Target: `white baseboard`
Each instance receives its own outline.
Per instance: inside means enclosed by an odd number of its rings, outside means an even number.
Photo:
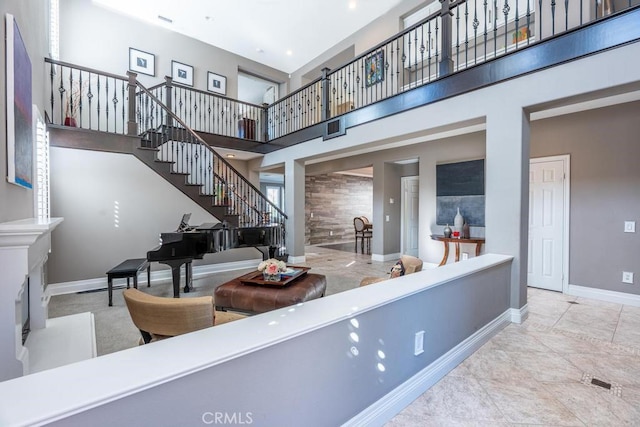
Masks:
[[[400,253],[394,253],[392,254],[384,254],[386,255],[378,254],[372,254],[371,256],[371,260],[374,261],[379,261],[383,262],[392,260],[396,260],[400,258],[402,254]]]
[[[511,323],[513,309],[509,309],[478,331],[402,384],[347,422],[342,426],[382,426],[431,387],[494,336]]]
[[[593,288],[569,284],[566,294],[575,296],[588,298],[610,302],[627,305],[638,307],[640,307],[640,295],[620,292]]]
[[[288,263],[296,265],[295,264],[305,263],[306,261],[306,256],[302,255],[303,256],[291,256],[291,254],[288,258]]]
[[[529,312],[528,308],[528,304],[525,304],[524,306],[519,309],[511,308],[510,310],[511,318],[511,322],[519,324],[523,323],[528,317]]]
[[[97,278],[68,282],[62,282],[48,285],[45,292],[47,297],[57,295],[68,294],[108,288],[106,275],[104,278]],[[202,265],[193,267],[193,279],[196,279],[220,272],[230,271],[251,268],[255,268],[262,259],[257,258],[255,259],[215,264]],[[170,281],[172,280],[171,269],[164,269],[151,273],[151,284]],[[146,284],[146,271],[142,271],[138,277],[138,284]],[[119,285],[121,281],[126,283],[126,279],[118,279],[113,283]]]

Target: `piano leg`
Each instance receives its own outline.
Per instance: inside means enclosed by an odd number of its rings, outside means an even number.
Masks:
[[[188,261],[185,265],[185,282],[184,292],[186,293],[190,292],[191,288],[192,278],[192,263]]]
[[[181,266],[185,263],[186,277],[186,283],[187,281],[184,291],[189,293],[190,289],[191,273],[190,269],[191,265],[191,259],[186,259],[175,259],[159,261],[160,262],[167,265],[171,267],[172,273],[172,281],[174,294],[174,298],[180,298],[180,274]]]
[[[172,280],[173,284],[174,298],[179,298],[180,291],[179,287],[180,283],[180,269],[181,265],[177,265],[171,265],[172,273]]]

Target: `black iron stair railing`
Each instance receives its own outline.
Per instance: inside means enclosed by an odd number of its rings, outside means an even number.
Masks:
[[[425,17],[394,36],[366,51],[351,61],[332,70],[325,68],[318,79],[265,107],[246,103],[177,84],[169,79],[149,90],[173,113],[195,131],[267,143],[345,114],[397,96],[454,74],[480,65],[604,18],[611,18],[639,4],[640,0],[575,0],[562,2],[554,0],[446,0],[432,3],[433,8],[427,9]],[[51,65],[51,116],[61,124],[82,122],[82,126],[112,132],[127,132],[127,128],[119,119],[124,120],[130,108],[125,101],[126,78],[84,68],[84,75],[65,74],[63,67],[58,76],[56,66]],[[160,123],[160,117],[148,121]],[[59,109],[53,114],[56,101]]]
[[[270,226],[283,228],[287,216],[229,163],[212,148],[192,129],[153,94],[136,80],[134,73],[129,73],[131,81],[135,82],[138,90],[135,94],[136,120],[141,129],[146,129],[141,135],[144,148],[157,150],[157,161],[172,163],[174,173],[185,174],[187,185],[200,186],[201,195],[213,197],[213,206],[223,207],[226,211],[225,218],[237,217],[233,225],[241,227]]]
[[[192,129],[153,93],[137,81],[136,74],[129,72],[127,77],[120,76],[45,58],[50,67],[50,105],[47,114],[51,123],[92,130],[140,137],[140,150],[150,152],[150,156],[139,155],[161,174],[163,165],[172,176],[170,181],[220,220],[238,227],[268,227],[272,246],[284,247],[286,214],[266,198],[262,193],[211,147]],[[162,96],[165,91],[155,91]]]

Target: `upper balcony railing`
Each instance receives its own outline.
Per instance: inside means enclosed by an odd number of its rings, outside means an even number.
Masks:
[[[567,31],[639,4],[640,0],[452,0],[432,3],[427,7],[424,19],[360,55],[348,63],[333,70],[325,69],[316,80],[268,106],[258,106],[177,84],[169,79],[149,90],[172,112],[195,131],[251,140],[265,143],[416,88],[539,42]],[[54,67],[51,67],[51,119],[57,124],[74,123],[81,127],[112,132],[126,133],[127,102],[125,78],[84,68],[82,72],[64,74],[66,68],[61,68],[61,74],[54,79]]]

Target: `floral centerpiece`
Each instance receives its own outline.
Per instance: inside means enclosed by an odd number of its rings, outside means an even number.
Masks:
[[[281,277],[281,273],[286,271],[287,267],[285,262],[272,258],[262,262],[258,266],[258,270],[263,273],[263,277],[265,281],[279,281]]]

